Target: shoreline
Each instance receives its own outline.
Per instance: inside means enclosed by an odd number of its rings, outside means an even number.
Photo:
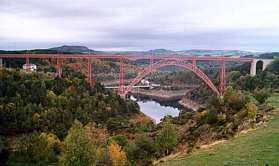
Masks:
[[[180,106],[186,109],[190,109],[191,110],[196,111],[201,108],[205,107],[205,106],[195,101],[189,99],[184,96],[190,91],[189,89],[179,90],[142,90],[142,89],[138,91],[132,91],[132,93],[130,93],[134,96],[137,96],[141,98],[148,98],[152,100],[154,100],[158,102],[175,102]]]
[[[193,109],[191,110],[196,111],[201,108],[205,107],[204,105],[200,104],[199,103],[189,99],[185,97],[182,98],[182,99],[178,101],[178,105],[179,104],[185,108],[189,109]]]
[[[168,91],[166,90],[142,90],[142,89],[138,91],[132,91],[132,95],[141,97],[148,98],[156,100],[160,102],[164,102],[175,101],[182,99],[190,90],[189,89],[177,90]]]

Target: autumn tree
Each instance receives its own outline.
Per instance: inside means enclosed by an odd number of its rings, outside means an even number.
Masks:
[[[125,152],[121,149],[121,148],[116,142],[112,142],[109,146],[109,155],[112,162],[112,165],[115,166],[124,166],[126,162],[127,161]]]
[[[107,129],[98,125],[95,123],[88,123],[85,127],[85,129],[87,133],[90,137],[94,145],[98,148],[100,153],[99,164],[102,165],[109,165],[111,162],[109,158],[108,149],[107,142],[108,144],[108,139],[109,135]]]
[[[75,120],[72,127],[70,129],[66,138],[65,137],[64,145],[62,149],[62,154],[60,158],[60,164],[66,166],[92,166],[97,164],[99,158],[99,154],[98,150],[94,144],[92,142],[90,137],[86,132],[82,125],[79,121]]]

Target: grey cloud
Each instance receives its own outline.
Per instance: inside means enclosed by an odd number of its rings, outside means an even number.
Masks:
[[[79,6],[75,5],[71,5],[71,3],[67,3],[67,1],[53,1],[53,2],[37,0],[13,0],[15,1],[7,0],[1,0],[0,3],[0,8],[2,12],[19,13],[25,16],[42,17],[49,17],[53,18],[60,17],[65,17],[69,18],[74,17],[93,17],[108,16],[108,12],[100,10],[100,9],[89,6],[83,5]]]
[[[211,0],[210,3],[203,0],[144,0],[140,1],[128,0],[82,0],[78,1],[70,0],[0,0],[0,16],[15,16],[15,20],[7,21],[5,32],[16,33],[20,35],[16,39],[0,32],[0,49],[41,47],[45,48],[61,44],[74,44],[87,45],[94,49],[109,49],[113,48],[136,49],[138,50],[143,49],[164,48],[177,50],[182,49],[202,48],[209,49],[243,49],[266,50],[279,50],[279,32],[275,24],[269,24],[265,23],[265,17],[257,19],[254,22],[245,24],[250,21],[250,14],[243,13],[239,10],[246,6],[237,7],[241,0],[230,1],[230,4],[235,6],[230,9],[231,6],[217,0]],[[59,40],[57,38],[45,40],[46,29],[42,30],[42,36],[33,36],[30,39],[26,38],[33,31],[37,31],[42,27],[50,26],[53,33],[65,32]],[[248,0],[244,3],[249,5],[249,10],[255,4],[259,4],[260,0]],[[23,31],[13,23],[19,21],[24,22],[23,26],[30,26]],[[225,6],[228,9],[224,16],[220,14]],[[254,25],[260,25],[265,24],[265,27],[253,28]],[[248,1],[254,2],[251,7]],[[32,29],[35,24],[38,29]],[[34,25],[26,25],[30,22]],[[234,21],[236,24],[229,24]],[[230,12],[236,10],[237,8],[237,12]],[[25,34],[23,37],[19,34]]]

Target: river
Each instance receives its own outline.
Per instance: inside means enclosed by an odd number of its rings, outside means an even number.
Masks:
[[[175,117],[179,115],[179,114],[183,109],[178,103],[178,101],[166,102],[160,102],[146,98],[141,98],[137,97],[137,98],[132,97],[132,99],[136,100],[140,108],[140,111],[154,120],[155,120],[156,124],[158,124],[163,117],[169,115],[170,115],[173,117]]]

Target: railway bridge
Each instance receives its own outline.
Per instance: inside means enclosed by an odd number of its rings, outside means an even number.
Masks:
[[[0,54],[0,62],[2,63],[2,58],[24,58],[26,62],[25,61],[25,66],[27,66],[27,70],[29,70],[28,66],[31,66],[30,59],[48,59],[56,61],[56,76],[61,78],[62,74],[62,66],[65,65],[65,59],[87,59],[87,76],[88,82],[92,85],[93,76],[92,73],[93,67],[92,60],[97,59],[116,59],[120,62],[119,79],[119,88],[118,90],[120,95],[125,95],[131,91],[135,85],[137,85],[143,78],[149,74],[158,70],[163,67],[168,66],[178,66],[186,69],[191,71],[203,81],[218,97],[223,95],[226,83],[225,70],[225,62],[250,62],[251,64],[250,74],[255,76],[256,72],[256,68],[258,63],[262,63],[262,70],[264,70],[268,64],[272,63],[272,60],[266,60],[250,58],[232,57],[228,57],[220,55],[212,56],[192,56],[172,55],[168,56],[156,55],[149,55],[143,56],[135,55],[101,54]],[[139,72],[137,77],[132,80],[128,86],[124,86],[124,77],[125,73],[124,60],[136,61],[137,60],[148,60],[150,65],[140,72]],[[213,83],[197,64],[198,61],[216,61],[220,63],[220,78],[218,87],[213,84]]]

